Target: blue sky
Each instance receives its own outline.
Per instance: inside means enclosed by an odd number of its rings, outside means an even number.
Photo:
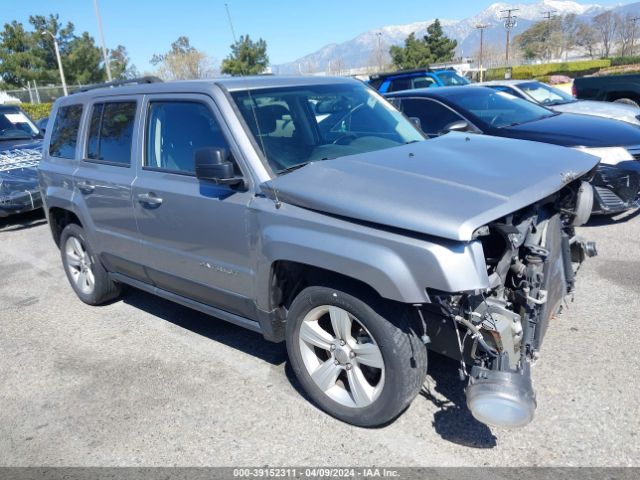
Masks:
[[[329,43],[347,41],[362,32],[385,25],[409,23],[434,18],[461,19],[475,14],[495,2],[488,0],[384,0],[296,0],[226,0],[230,8],[237,36],[248,32],[254,38],[262,37],[266,40],[271,63],[276,64],[287,62],[314,51]],[[218,65],[228,53],[232,38],[227,19],[223,0],[99,0],[107,46],[125,45],[133,62],[141,72],[152,70],[149,61],[154,53],[164,53],[178,36],[187,35],[194,46],[212,56]],[[92,0],[2,0],[0,8],[0,24],[16,20],[26,23],[30,14],[60,13],[61,20],[74,22],[78,31],[87,31],[98,39],[96,19]],[[627,2],[616,0],[593,0],[579,3],[614,4]]]

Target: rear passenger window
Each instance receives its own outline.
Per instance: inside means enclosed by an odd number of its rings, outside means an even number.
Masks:
[[[55,157],[74,159],[77,142],[78,133],[83,109],[82,105],[73,105],[62,107],[58,110],[53,127],[49,148],[49,155]]]
[[[135,118],[136,102],[109,102],[94,105],[91,118],[87,148],[87,159],[122,165],[129,165],[131,158],[133,126]]]
[[[194,157],[195,151],[204,148],[223,148],[228,150],[228,145],[218,123],[210,110],[206,105],[195,102],[190,102],[170,101],[172,102],[151,102],[149,108],[147,127],[145,167],[190,174],[195,173]]]

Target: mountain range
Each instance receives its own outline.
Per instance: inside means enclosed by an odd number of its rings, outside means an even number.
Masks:
[[[495,3],[476,15],[460,20],[440,20],[446,35],[458,41],[457,57],[470,57],[475,55],[479,45],[479,32],[475,27],[480,24],[488,25],[485,31],[485,45],[505,45],[505,32],[501,18],[505,9],[519,9],[513,13],[517,16],[517,24],[512,31],[513,36],[519,34],[536,22],[543,19],[545,13],[550,11],[557,15],[576,14],[581,19],[586,21],[607,10],[615,10],[623,15],[627,13],[640,14],[640,2],[625,5],[605,6],[594,4],[583,4],[568,0],[541,0],[533,4],[519,4]],[[391,45],[401,45],[409,34],[415,32],[418,39],[426,34],[426,29],[435,19],[431,19],[404,25],[389,25],[367,31],[346,42],[329,44],[314,52],[288,63],[274,66],[273,70],[280,74],[330,70],[338,64],[340,69],[359,68],[376,64],[375,58],[378,51],[378,40],[381,48],[386,53]]]

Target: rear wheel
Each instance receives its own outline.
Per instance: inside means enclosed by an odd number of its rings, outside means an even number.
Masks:
[[[324,287],[308,287],[298,295],[291,306],[287,323],[287,348],[292,368],[306,392],[319,407],[336,418],[355,425],[369,427],[382,425],[394,419],[405,410],[418,393],[424,381],[427,367],[427,355],[426,348],[411,324],[408,308],[401,305],[394,311],[374,297],[360,299],[341,291]]]
[[[110,279],[108,273],[94,254],[86,238],[84,231],[79,225],[69,224],[63,229],[60,240],[60,250],[66,275],[73,289],[79,298],[84,302],[91,305],[98,305],[106,302],[118,296],[121,290],[120,285]]]
[[[633,106],[637,108],[640,107],[640,105],[635,100],[628,98],[622,98],[614,100],[614,103],[626,104],[627,105]]]

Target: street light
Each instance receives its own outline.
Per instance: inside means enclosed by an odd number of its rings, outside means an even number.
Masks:
[[[50,31],[44,30],[40,32],[43,35],[48,35],[52,38],[54,45],[55,52],[59,69],[60,76],[62,84],[64,95],[68,97],[68,92],[65,78],[62,64],[59,49],[58,43],[54,35]]]

